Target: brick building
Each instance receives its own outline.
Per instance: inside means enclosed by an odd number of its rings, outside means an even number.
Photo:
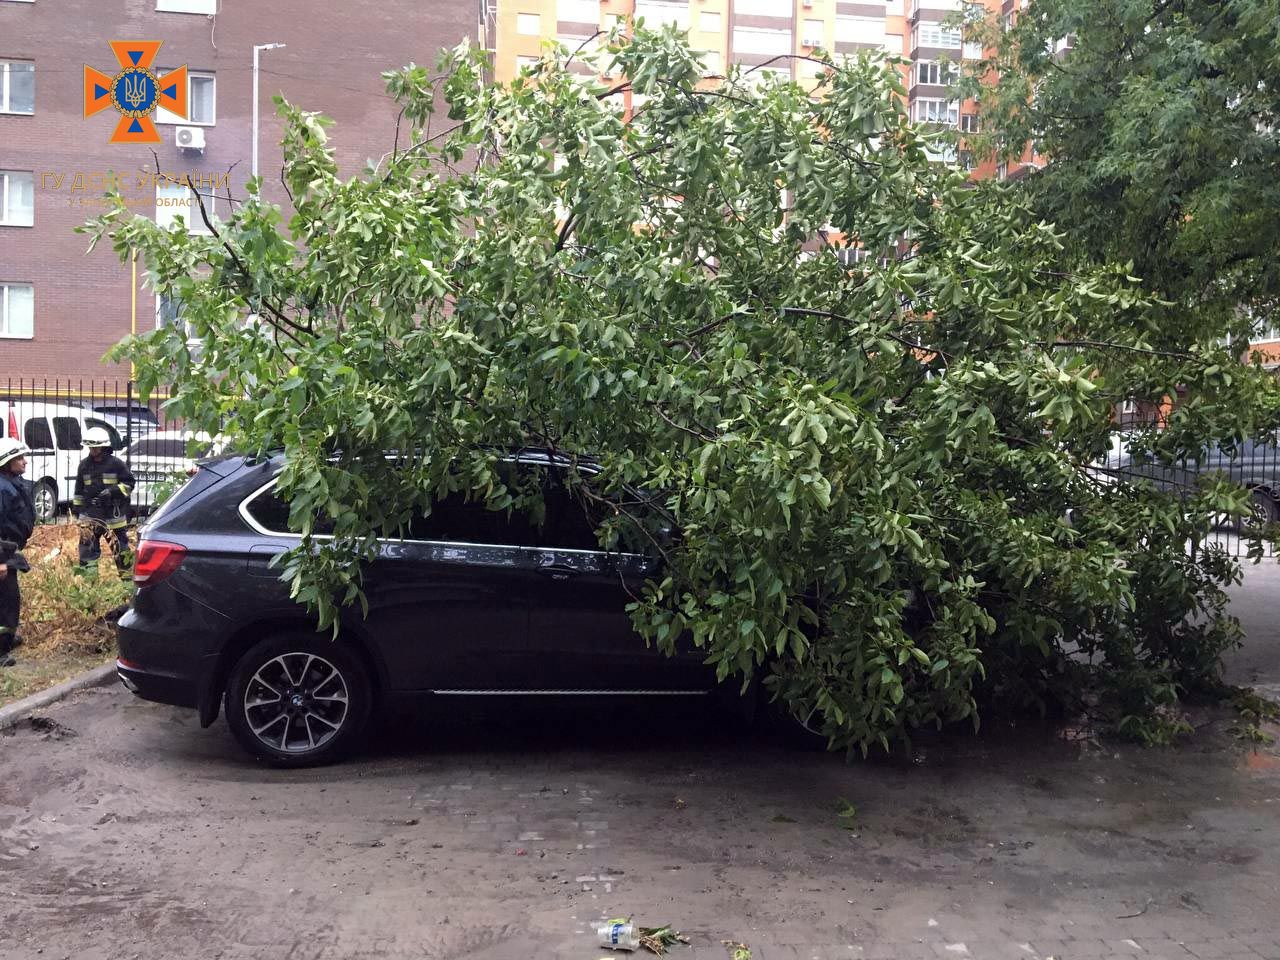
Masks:
[[[332,139],[342,173],[352,175],[391,148],[397,110],[383,90],[380,72],[409,63],[432,64],[440,48],[481,37],[483,20],[480,0],[387,0],[354,8],[299,0],[108,0],[74,4],[52,0],[0,0],[0,383],[12,378],[95,378],[127,376],[127,370],[102,365],[99,358],[121,335],[154,327],[160,314],[154,297],[109,248],[85,255],[87,240],[72,229],[95,213],[109,178],[114,178],[134,211],[165,220],[189,210],[183,191],[155,181],[154,148],[162,171],[228,185],[240,197],[250,173],[253,46],[272,43],[286,46],[261,52],[259,163],[269,197],[281,200],[279,130],[270,96],[276,93],[335,118]],[[83,72],[86,64],[111,75],[119,70],[109,40],[160,40],[163,44],[153,65],[164,70],[187,65],[190,120],[157,114],[160,145],[107,143],[120,116],[113,110],[83,117]],[[190,143],[203,139],[203,150],[177,146],[180,127]]]

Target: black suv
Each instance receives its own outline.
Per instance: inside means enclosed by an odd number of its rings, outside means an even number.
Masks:
[[[257,756],[296,767],[332,760],[354,745],[379,702],[426,695],[617,694],[707,695],[715,686],[714,673],[691,648],[666,658],[635,635],[625,605],[657,568],[655,557],[639,547],[601,550],[592,520],[563,480],[569,463],[542,450],[509,455],[508,467],[543,484],[544,521],[535,526],[524,512],[494,511],[454,494],[413,522],[404,539],[386,540],[366,572],[367,617],[356,607],[344,611],[338,640],[317,631],[306,610],[292,601],[271,560],[299,542],[287,527],[288,507],[273,491],[282,462],[231,457],[209,462],[159,510],[143,530],[135,567],[136,596],[119,624],[118,676],[129,689],[146,699],[198,709],[203,727],[213,724],[225,699],[228,724],[241,745]]]

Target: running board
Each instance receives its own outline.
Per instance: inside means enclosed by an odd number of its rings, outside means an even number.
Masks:
[[[709,690],[640,690],[628,689],[614,690],[606,689],[431,689],[431,693],[439,695],[456,696],[704,696],[710,694]]]

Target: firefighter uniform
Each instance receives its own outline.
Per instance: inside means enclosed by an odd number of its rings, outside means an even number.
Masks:
[[[126,569],[126,554],[129,549],[127,529],[129,496],[135,481],[127,465],[114,455],[105,452],[101,457],[87,456],[81,461],[77,473],[73,498],[73,512],[78,517],[86,518],[91,522],[82,525],[79,547],[79,561],[82,567],[95,567],[101,554],[101,537],[107,535],[115,539],[114,557],[117,568],[122,572]]]
[[[32,485],[19,474],[9,468],[9,464],[28,453],[26,446],[16,441],[0,441],[0,498],[0,540],[11,541],[20,549],[25,545],[34,528],[35,520]],[[12,663],[8,653],[17,643],[21,601],[18,573],[29,568],[19,552],[8,558],[6,563],[7,573],[0,581],[0,665]]]

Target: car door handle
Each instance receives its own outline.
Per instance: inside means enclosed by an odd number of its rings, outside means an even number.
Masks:
[[[577,575],[578,571],[572,566],[564,564],[552,564],[540,568],[540,572],[554,580],[561,581],[567,580]]]

